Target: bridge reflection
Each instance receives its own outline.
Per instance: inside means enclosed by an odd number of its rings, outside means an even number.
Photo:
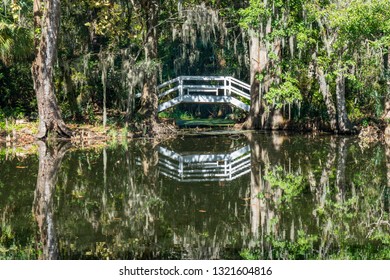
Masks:
[[[160,172],[167,177],[168,177],[180,182],[193,182],[216,181],[232,181],[250,172],[251,159],[250,146],[248,145],[231,152],[214,154],[206,153],[202,154],[198,153],[194,154],[184,155],[161,146],[158,148],[159,156],[159,162]]]

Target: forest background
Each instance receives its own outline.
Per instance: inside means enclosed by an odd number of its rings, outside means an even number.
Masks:
[[[35,136],[45,139],[52,131],[56,135],[68,137],[73,133],[66,124],[76,123],[107,127],[111,125],[124,127],[136,133],[155,135],[161,119],[165,117],[176,118],[199,115],[213,117],[219,114],[220,108],[208,107],[206,112],[200,112],[193,106],[182,106],[157,115],[157,84],[181,75],[224,75],[233,76],[251,84],[251,109],[248,115],[228,108],[229,117],[244,121],[243,128],[256,129],[294,128],[318,129],[339,133],[353,133],[359,128],[376,125],[384,129],[390,119],[390,2],[386,0],[257,0],[241,1],[219,0],[199,1],[191,0],[49,0],[3,0],[0,6],[0,135],[6,135],[10,125],[20,119],[36,123]]]

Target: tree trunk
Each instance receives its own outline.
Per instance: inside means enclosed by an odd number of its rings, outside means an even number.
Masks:
[[[260,30],[256,31],[252,29],[249,31],[250,39],[250,69],[251,99],[250,111],[247,119],[243,126],[244,129],[258,129],[263,128],[267,118],[263,112],[264,104],[262,97],[268,90],[271,82],[269,72],[265,73],[269,63],[267,46],[264,41],[267,34],[271,32],[271,18],[269,18],[266,24],[261,24]],[[265,75],[260,82],[258,75]]]
[[[149,69],[146,70],[141,99],[141,107],[139,112],[143,120],[143,132],[149,135],[153,135],[156,133],[157,121],[158,99],[157,98],[157,68],[153,65],[158,57],[158,50],[157,46],[158,42],[158,34],[156,29],[158,22],[159,4],[159,0],[149,0],[147,1],[142,1],[142,7],[144,12],[144,16],[146,20],[146,25],[145,52],[145,59]]]
[[[102,77],[101,75],[103,90],[103,128],[105,128],[107,123],[107,66],[104,62],[103,64],[102,71]]]
[[[129,126],[130,119],[133,114],[133,110],[134,106],[133,107],[134,101],[133,89],[131,86],[130,89],[129,88],[128,93],[126,105],[125,122],[125,127],[128,128]]]
[[[385,106],[384,111],[382,118],[386,121],[390,121],[390,68],[389,70],[390,64],[390,46],[387,53],[384,56],[384,71],[386,86]],[[390,125],[388,122],[388,126],[386,130],[386,135],[390,135]]]
[[[326,81],[325,73],[323,71],[320,67],[316,67],[320,91],[323,97],[326,106],[329,119],[330,127],[331,131],[336,131],[337,129],[336,110],[334,102],[332,95],[329,90],[329,86],[327,82]]]
[[[274,70],[279,67],[278,62],[273,62],[269,54],[276,54],[280,62],[281,60],[281,42],[280,38],[275,38],[271,46],[266,37],[272,32],[272,17],[270,16],[260,24],[260,28],[256,31],[252,29],[249,31],[250,41],[250,73],[251,95],[251,105],[249,115],[243,126],[244,129],[258,129],[262,128],[273,129],[279,128],[284,122],[280,110],[272,108],[266,113],[264,109],[267,106],[262,97],[266,95],[273,83],[279,84],[278,76]],[[261,81],[259,81],[259,74],[263,75]],[[267,1],[264,1],[264,5],[267,6]]]
[[[52,131],[61,137],[71,137],[72,133],[66,126],[61,115],[54,92],[55,90],[53,80],[54,70],[54,66],[57,50],[57,43],[59,27],[60,7],[60,0],[48,0],[43,2],[40,0],[35,0],[33,5],[34,15],[34,30],[41,33],[35,35],[35,42],[36,55],[32,67],[32,73],[34,85],[34,89],[36,93],[38,106],[39,120],[39,129],[36,138],[41,139],[46,138]]]
[[[260,40],[253,29],[250,32],[250,42],[249,46],[250,50],[250,83],[251,87],[250,92],[250,98],[251,102],[249,115],[243,126],[244,129],[257,129],[261,127],[261,114],[260,116],[261,111],[260,82],[257,76],[260,72]]]
[[[320,209],[324,209],[326,205],[327,198],[330,192],[330,179],[333,172],[335,168],[336,157],[337,153],[336,148],[337,148],[336,137],[332,136],[329,143],[329,149],[326,161],[324,166],[322,172],[319,185],[316,189],[316,202]],[[330,247],[330,243],[326,237],[325,239],[323,239],[327,241],[321,243],[319,248],[318,253],[321,259],[328,254],[328,251]],[[316,212],[316,220],[317,224],[321,224],[322,215]],[[329,235],[329,228],[325,227],[322,235]]]
[[[347,115],[346,107],[345,94],[345,77],[343,72],[342,71],[337,74],[336,81],[336,95],[337,101],[338,129],[340,133],[351,133],[352,129],[352,125]]]
[[[62,160],[66,152],[69,148],[70,144],[68,143],[63,146],[48,147],[46,143],[38,140],[39,166],[36,189],[35,191],[34,200],[33,212],[38,225],[39,233],[40,233],[39,242],[42,247],[42,254],[40,257],[44,259],[58,259],[58,245],[54,221],[53,200],[56,182],[57,180],[57,173],[61,165]]]
[[[267,74],[265,75],[263,83],[262,92],[265,95],[269,90],[272,85],[278,85],[281,81],[280,77],[278,73],[282,73],[281,67],[282,57],[282,43],[280,38],[275,38],[272,44],[272,49],[270,53],[274,54],[278,57],[278,61],[273,61],[268,59],[268,55],[262,60],[265,64],[263,67],[267,70]],[[263,124],[263,128],[273,130],[283,128],[285,121],[281,109],[275,108],[277,107],[273,105],[269,105],[269,114],[264,114],[262,122]],[[267,34],[271,33],[271,23],[269,23]],[[265,45],[264,49],[265,51],[268,49]]]
[[[247,136],[251,150],[251,166],[250,197],[250,202],[251,208],[250,219],[252,238],[251,237],[252,244],[249,244],[250,247],[255,247],[255,242],[259,241],[260,234],[261,224],[261,210],[262,202],[259,198],[258,195],[264,191],[264,184],[260,181],[262,180],[261,173],[261,166],[262,162],[261,157],[261,147],[257,137],[256,139],[253,134],[248,134]]]
[[[340,202],[344,202],[345,200],[346,184],[346,167],[347,153],[348,147],[346,138],[343,138],[339,140],[338,147],[337,162],[336,181],[336,186],[338,190],[338,192],[336,195],[336,199]]]
[[[385,146],[386,164],[386,169],[387,187],[387,193],[389,193],[390,187],[390,139],[389,137],[385,137]],[[385,201],[385,205],[388,205],[386,210],[386,206],[384,207],[384,211],[387,211],[387,214],[390,210],[390,199],[388,195]]]

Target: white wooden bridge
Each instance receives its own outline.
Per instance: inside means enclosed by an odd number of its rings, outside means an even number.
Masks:
[[[222,104],[230,104],[249,112],[250,105],[243,102],[246,100],[250,101],[250,85],[247,84],[230,76],[180,76],[158,86],[158,98],[159,102],[158,109],[158,113],[181,103]]]
[[[180,182],[192,182],[215,181],[231,181],[240,177],[250,172],[250,167],[251,163],[250,158],[251,156],[249,144],[235,151],[229,153],[211,154],[198,154],[182,155],[178,153],[161,146],[159,148],[159,165],[161,174]]]

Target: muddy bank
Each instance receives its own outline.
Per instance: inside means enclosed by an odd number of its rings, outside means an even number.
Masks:
[[[85,144],[92,144],[98,142],[104,142],[119,141],[141,137],[125,127],[113,126],[108,126],[104,128],[101,126],[97,126],[85,124],[68,124],[68,126],[73,132],[71,139],[59,139],[62,140],[69,141],[75,144],[82,144],[88,142]],[[23,146],[32,144],[37,140],[35,136],[38,130],[38,123],[34,122],[18,121],[8,125],[5,129],[0,129],[0,146]],[[158,128],[156,139],[168,138],[173,137],[177,134],[177,130],[175,126],[169,122],[163,121],[159,124],[159,130]]]
[[[78,145],[92,145],[95,143],[103,142],[122,141],[142,137],[138,134],[126,128],[117,126],[108,126],[104,128],[101,126],[97,126],[85,124],[68,124],[68,126],[73,132],[73,137],[65,140]],[[0,146],[16,147],[34,144],[36,140],[35,135],[37,133],[38,123],[34,122],[29,122],[22,120],[18,120],[13,123],[8,125],[5,129],[0,128]],[[387,123],[380,121],[370,122],[360,126],[356,126],[356,133],[362,142],[369,143],[383,140],[387,137],[390,137],[390,127]],[[174,137],[180,134],[188,134],[189,130],[192,132],[207,131],[213,130],[213,127],[195,127],[187,129],[179,129],[172,120],[167,120],[163,119],[159,123],[156,140],[162,140]],[[329,131],[320,124],[296,124],[290,123],[282,127],[266,130],[276,130],[292,132],[309,133],[326,133]],[[224,127],[225,130],[242,130],[241,124],[237,124],[233,126]]]

